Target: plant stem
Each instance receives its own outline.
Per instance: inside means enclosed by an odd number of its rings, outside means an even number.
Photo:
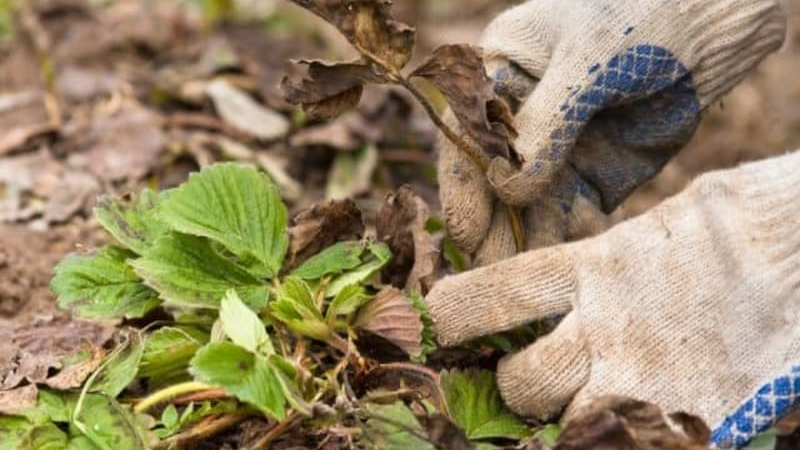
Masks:
[[[165,388],[150,395],[145,398],[135,406],[134,411],[141,414],[157,404],[182,395],[205,390],[214,389],[214,387],[200,382],[185,382]]]
[[[457,146],[462,151],[467,154],[472,161],[480,168],[483,173],[487,173],[488,167],[487,158],[478,150],[474,148],[464,140],[451,128],[445,123],[441,116],[437,113],[432,105],[421,91],[408,79],[402,76],[397,76],[393,77],[397,83],[407,89],[423,107],[433,122],[453,144]]]
[[[157,449],[165,449],[178,447],[185,443],[211,436],[212,436],[237,424],[243,420],[246,416],[242,414],[231,414],[229,415],[223,415],[219,417],[209,418],[201,422],[189,430],[173,436],[159,443],[154,447]]]
[[[389,66],[362,46],[353,43],[356,48],[363,56],[386,72],[389,79],[409,91],[422,106],[432,121],[441,131],[460,151],[464,152],[485,175],[489,167],[487,159],[480,150],[475,148],[459,136],[451,127],[447,125],[424,94],[406,77],[394,68]],[[526,248],[526,239],[520,211],[511,205],[505,205],[506,213],[510,222],[517,252],[523,252]]]

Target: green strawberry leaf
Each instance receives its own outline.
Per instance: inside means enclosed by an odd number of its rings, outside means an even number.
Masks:
[[[345,316],[354,313],[362,306],[372,300],[373,296],[367,294],[366,289],[362,286],[358,284],[352,284],[341,289],[336,295],[332,301],[327,311],[327,316],[329,321],[338,315]]]
[[[427,434],[420,424],[412,411],[401,400],[391,404],[376,404],[370,403],[364,406],[367,417],[366,428],[369,432],[364,434],[374,448],[389,450],[433,450],[437,448],[427,440]]]
[[[555,447],[559,438],[561,434],[562,430],[560,426],[556,424],[548,424],[541,428],[535,432],[534,437],[538,442],[546,448],[550,448]]]
[[[251,352],[266,356],[275,354],[275,350],[262,321],[253,311],[242,302],[235,290],[229,290],[221,303],[220,318],[225,334],[236,344]]]
[[[148,336],[144,349],[139,368],[139,376],[148,378],[151,386],[161,386],[171,383],[185,381],[189,376],[188,371],[189,361],[208,339],[208,336],[196,337],[181,328],[173,327],[165,327],[157,330]]]
[[[306,261],[299,267],[292,272],[291,275],[306,280],[313,280],[322,278],[322,276],[340,274],[345,271],[353,269],[359,266],[362,262],[360,257],[365,248],[361,242],[353,241],[336,243]]]
[[[118,199],[108,196],[101,197],[98,205],[94,210],[94,215],[98,222],[122,245],[138,254],[144,253],[157,239],[168,231],[168,227],[157,215],[159,199],[159,194],[149,189],[143,189],[136,198],[128,198]]]
[[[260,277],[273,277],[279,272],[288,246],[287,221],[287,210],[280,197],[278,189],[265,174],[259,172],[253,168],[233,163],[212,165],[189,177],[188,181],[172,191],[162,203],[161,216],[174,229],[186,234],[205,237],[220,243],[247,264],[255,266],[254,273]]]
[[[328,288],[327,295],[331,297],[335,296],[343,289],[349,285],[364,283],[386,266],[390,262],[392,255],[390,248],[385,243],[376,243],[369,246],[370,253],[362,265],[333,279]]]
[[[251,404],[266,414],[278,420],[282,420],[285,416],[285,405],[286,401],[280,381],[274,371],[278,370],[269,363],[267,358],[254,354],[231,342],[215,342],[207,345],[199,350],[191,362],[192,370],[198,380],[218,386],[241,401]]]
[[[531,436],[532,432],[527,425],[505,407],[492,373],[488,371],[475,370],[457,371],[441,372],[440,381],[450,413],[456,424],[460,426],[471,440],[494,438],[520,439]]]
[[[33,427],[21,441],[16,449],[21,450],[62,450],[67,447],[68,439],[67,435],[62,431],[53,423],[49,422],[39,426]]]
[[[296,333],[314,339],[325,341],[330,337],[331,331],[323,319],[320,309],[315,303],[311,289],[306,282],[299,278],[288,276],[278,290],[277,299],[271,302],[270,306],[273,316],[283,323]]]
[[[82,317],[102,319],[139,318],[160,304],[158,294],[144,284],[126,261],[137,256],[133,252],[119,247],[107,246],[102,248],[93,255],[83,256],[72,254],[63,259],[54,269],[55,274],[50,287],[58,296],[58,304],[62,309],[74,308],[76,313]]]
[[[24,441],[29,440],[29,436],[36,426],[36,425],[26,418],[21,416],[16,416],[2,415],[0,418],[0,450],[16,450],[21,449]]]
[[[75,411],[72,425],[99,449],[130,450],[139,450],[145,448],[150,448],[152,437],[145,423],[131,411],[129,407],[122,405],[112,398],[97,394],[90,394],[83,397],[80,410]],[[70,448],[94,448],[88,446],[86,441],[80,441],[82,445],[70,444]]]
[[[145,345],[140,333],[135,331],[128,332],[127,340],[121,344],[121,346],[111,353],[102,366],[103,368],[99,373],[92,386],[92,391],[97,392],[101,392],[115,399],[136,377]]]
[[[414,292],[407,296],[411,301],[412,307],[419,313],[423,326],[421,345],[421,353],[417,356],[412,356],[412,361],[419,363],[424,363],[428,355],[438,348],[435,337],[434,325],[422,296]]]
[[[158,239],[153,246],[146,251],[142,257],[130,263],[146,284],[158,292],[165,302],[175,305],[203,308],[217,308],[228,290],[235,289],[244,301],[255,308],[263,308],[267,297],[266,289],[262,282],[245,269],[226,258],[215,250],[207,239],[178,233],[171,233]]]

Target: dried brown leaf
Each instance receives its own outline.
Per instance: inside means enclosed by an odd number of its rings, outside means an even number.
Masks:
[[[517,158],[512,145],[518,134],[513,124],[513,115],[505,102],[498,97],[494,89],[494,83],[486,73],[480,50],[476,47],[464,44],[442,45],[419,67],[410,76],[424,78],[441,90],[462,127],[470,137],[476,141],[481,148],[491,156],[502,156],[508,158]]]
[[[388,196],[376,220],[377,237],[387,243],[392,250],[394,256],[391,265],[384,272],[393,285],[425,294],[435,281],[436,267],[439,260],[439,250],[435,239],[426,231],[425,226],[429,218],[429,210],[427,204],[406,185]]]
[[[402,291],[392,287],[386,287],[378,293],[374,299],[361,309],[355,324],[359,329],[367,331],[386,339],[396,345],[410,355],[416,356],[420,354],[422,350],[421,344],[422,340],[423,324],[417,311]]]
[[[0,391],[0,414],[14,415],[36,406],[38,394],[38,389],[35,384],[31,384],[15,389],[7,391]]]
[[[355,107],[360,100],[364,84],[384,82],[384,78],[374,72],[370,65],[360,61],[345,63],[333,63],[316,60],[302,60],[295,62],[295,70],[282,81],[282,88],[289,103],[302,105],[304,109],[311,117],[319,119],[329,119],[337,116],[346,110]]]
[[[292,225],[288,230],[290,238],[289,252],[291,261],[295,263],[301,262],[338,241],[359,239],[364,231],[361,212],[352,200],[344,200],[342,201],[331,201],[315,204],[310,208],[299,213],[292,221]]]
[[[395,20],[391,14],[392,1],[388,0],[291,0],[295,3],[318,15],[336,27],[358,50],[386,66],[398,71],[404,67],[410,59],[415,44],[415,32],[414,28]]]
[[[554,450],[644,450],[654,448],[662,450],[706,450],[710,431],[701,419],[684,413],[671,414],[669,418],[656,406],[645,402],[617,396],[607,396],[598,399],[581,411],[580,415],[568,422]]]
[[[90,357],[83,361],[67,367],[54,376],[44,381],[46,385],[54,389],[61,390],[65,390],[74,389],[80,387],[90,374],[94,372],[100,365],[105,357],[106,353],[104,349],[100,348],[94,348]]]
[[[23,384],[46,383],[54,378],[49,376],[49,372],[54,369],[62,369],[62,360],[88,349],[91,353],[90,362],[81,367],[68,367],[63,370],[68,373],[52,381],[59,385],[79,386],[87,375],[96,367],[97,359],[103,357],[97,354],[112,335],[113,325],[70,320],[65,318],[55,318],[47,322],[18,327],[0,327],[0,391],[15,389]]]

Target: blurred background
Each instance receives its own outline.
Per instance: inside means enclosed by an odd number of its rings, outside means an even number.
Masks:
[[[219,160],[240,160],[258,165],[274,178],[295,213],[323,199],[353,197],[368,215],[379,207],[388,192],[408,182],[429,204],[434,215],[439,214],[435,175],[434,128],[421,110],[404,92],[386,88],[369,88],[359,108],[329,123],[310,122],[299,109],[285,102],[279,86],[291,59],[314,58],[341,60],[355,56],[345,41],[329,26],[284,0],[0,0],[0,324],[18,324],[57,317],[48,288],[52,265],[67,252],[94,245],[104,239],[91,218],[91,208],[100,193],[126,194],[145,186],[164,188],[180,184],[192,170]],[[789,0],[790,30],[783,50],[771,56],[735,90],[709,109],[695,139],[655,180],[640,189],[615,214],[617,220],[637,214],[678,191],[698,173],[800,148],[800,1]],[[493,15],[517,2],[502,0],[394,0],[397,16],[418,29],[417,60],[442,43],[474,42]],[[445,102],[434,90],[428,90],[442,109]]]

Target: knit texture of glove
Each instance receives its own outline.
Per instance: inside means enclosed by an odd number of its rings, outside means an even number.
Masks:
[[[462,249],[491,255],[483,260],[496,260],[513,253],[512,248],[481,250],[481,246],[501,246],[511,242],[500,229],[509,229],[502,214],[493,214],[495,197],[514,205],[528,207],[529,247],[535,248],[592,234],[603,216],[617,207],[636,187],[653,177],[696,131],[701,111],[740,81],[758,62],[784,42],[786,17],[778,0],[533,0],[504,12],[489,25],[481,41],[494,77],[502,82],[507,78],[509,63],[540,81],[515,116],[520,135],[515,144],[524,162],[520,170],[512,169],[505,160],[496,159],[489,171],[489,181],[448,143],[442,142],[439,169],[442,202],[451,235]]]
[[[800,406],[800,232],[800,151],[789,155],[701,176],[680,194],[642,216],[623,223],[594,238],[533,251],[440,281],[426,298],[441,344],[450,345],[553,315],[567,314],[555,331],[519,353],[504,358],[498,366],[498,382],[507,405],[520,414],[547,418],[566,408],[566,418],[597,396],[608,394],[626,395],[657,404],[668,411],[684,411],[700,416],[713,428],[713,445],[725,449],[743,446],[757,433],[766,430],[791,409]]]

